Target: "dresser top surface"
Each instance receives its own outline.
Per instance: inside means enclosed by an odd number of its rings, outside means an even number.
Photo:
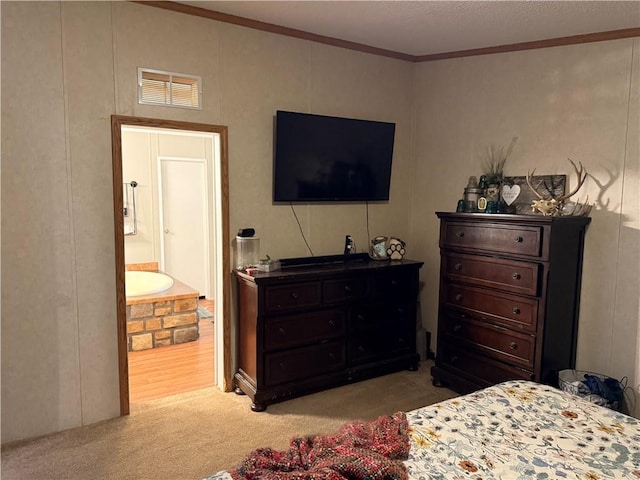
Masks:
[[[341,275],[348,273],[373,273],[387,269],[412,266],[415,268],[422,268],[423,262],[408,259],[396,260],[379,260],[366,259],[362,260],[301,265],[286,267],[276,271],[268,272],[256,272],[251,275],[241,271],[234,272],[238,277],[247,279],[257,282],[278,279],[292,279],[309,276]]]
[[[458,221],[471,221],[501,223],[509,223],[532,224],[541,225],[552,224],[560,222],[565,223],[572,223],[582,225],[590,224],[591,218],[583,216],[562,216],[556,217],[539,215],[505,214],[469,213],[445,212],[435,212],[438,218],[445,220]]]

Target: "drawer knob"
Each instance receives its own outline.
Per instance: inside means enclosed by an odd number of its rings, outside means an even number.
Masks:
[[[291,298],[295,300],[297,300],[299,298],[299,294],[296,292],[292,292],[291,294]]]
[[[328,325],[333,328],[334,326],[335,328],[336,324],[334,320],[329,320]]]
[[[358,321],[365,321],[366,319],[365,315],[361,314],[358,314],[356,318],[357,318]]]
[[[462,268],[462,264],[458,263],[454,265],[454,269],[457,271],[461,270]]]
[[[459,293],[455,295],[455,300],[457,301],[461,301],[463,298],[463,294]]]
[[[513,307],[512,310],[513,314],[517,314],[516,315],[520,314],[521,311],[519,307]]]
[[[517,236],[513,238],[516,243],[522,243],[524,239],[523,238],[522,236]]]
[[[391,282],[390,281],[392,287],[396,287],[400,285],[400,282],[398,280],[394,279],[392,279]]]
[[[512,350],[516,350],[518,346],[516,342],[511,342],[509,346],[510,349]]]
[[[456,357],[455,355],[450,358],[450,363],[454,364],[457,363],[458,359],[459,359],[457,355]]]
[[[285,370],[287,366],[284,362],[280,362],[279,365],[280,369],[284,370],[284,368]]]
[[[464,236],[464,232],[462,231],[456,232],[456,237],[461,238],[465,237]]]
[[[362,353],[365,353],[366,351],[365,347],[361,345],[358,346],[358,351]]]
[[[335,354],[333,353],[329,353],[328,357],[329,357],[330,360],[335,360],[336,358]]]
[[[461,329],[462,328],[460,324],[456,324],[453,328],[454,333],[455,332],[459,332]]]
[[[520,274],[516,272],[517,273],[513,273],[512,276],[513,279],[517,280],[521,279],[521,274]]]
[[[353,290],[351,286],[349,285],[345,285],[344,288],[345,293],[349,293],[348,294],[352,293]]]
[[[280,327],[278,331],[279,331],[279,332],[282,336],[286,335],[286,330],[284,328]]]

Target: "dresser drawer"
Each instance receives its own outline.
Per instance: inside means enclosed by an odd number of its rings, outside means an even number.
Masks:
[[[443,232],[440,245],[442,248],[455,247],[476,251],[480,250],[502,254],[515,254],[536,257],[542,257],[542,227],[534,226],[512,226],[496,224],[466,223],[448,222],[443,225]]]
[[[516,367],[504,364],[498,361],[468,351],[460,347],[443,341],[443,344],[438,346],[438,365],[444,368],[457,370],[462,375],[466,376],[470,375],[480,380],[483,386],[491,385],[510,380],[522,379],[525,380],[534,380],[535,376],[533,372]]]
[[[267,386],[295,381],[343,369],[346,363],[344,342],[330,342],[330,343],[295,349],[265,355],[265,382]]]
[[[511,330],[481,321],[462,319],[447,315],[444,323],[445,333],[450,343],[464,344],[490,357],[531,368],[534,366],[535,354],[535,337],[524,333]]]
[[[321,282],[310,282],[302,283],[278,286],[270,286],[265,289],[265,308],[267,313],[278,312],[295,309],[317,306],[321,304]]]
[[[355,331],[378,330],[383,324],[385,315],[384,304],[376,303],[370,304],[356,306],[349,309],[348,320],[348,327],[350,332]]]
[[[442,286],[442,300],[444,307],[452,308],[471,317],[485,321],[490,321],[533,333],[536,329],[538,312],[538,300],[471,286],[467,286],[449,282],[445,282]]]
[[[349,331],[361,331],[379,329],[384,329],[387,331],[393,331],[400,328],[411,327],[415,327],[415,312],[414,303],[402,302],[384,302],[380,302],[364,305],[359,305],[349,309]]]
[[[351,278],[345,278],[330,280],[326,280],[323,287],[324,299],[324,303],[340,303],[348,301],[363,299],[367,297],[369,291],[367,278],[363,277],[355,277]]]
[[[346,329],[345,312],[333,309],[265,319],[265,350],[271,350],[299,346],[327,340],[335,337],[344,336]]]
[[[417,293],[416,288],[418,281],[417,273],[409,275],[407,272],[399,271],[401,272],[391,272],[387,274],[382,274],[375,277],[374,282],[374,293],[377,299],[414,299]]]
[[[525,295],[536,296],[538,291],[540,264],[528,262],[475,255],[470,255],[447,252],[443,254],[443,272],[450,280],[482,286]]]
[[[415,351],[415,338],[408,329],[397,329],[391,332],[379,331],[363,332],[351,336],[348,342],[348,365],[355,365],[368,362],[375,359],[400,354],[404,352],[408,352]]]

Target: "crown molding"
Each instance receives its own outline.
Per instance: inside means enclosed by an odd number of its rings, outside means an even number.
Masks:
[[[132,0],[132,2],[223,22],[263,31],[371,54],[417,63],[464,57],[555,47],[635,37],[640,37],[640,27],[578,35],[519,43],[425,55],[412,55],[330,37],[260,21],[170,1],[152,1]]]

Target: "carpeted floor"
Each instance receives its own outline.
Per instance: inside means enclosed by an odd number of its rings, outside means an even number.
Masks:
[[[250,398],[232,393],[223,393],[213,387],[195,392],[169,397],[133,407],[130,415],[24,442],[2,446],[2,480],[20,480],[167,479],[200,479],[217,471],[235,466],[251,451],[259,447],[286,448],[291,437],[309,434],[326,434],[336,431],[343,423],[358,420],[373,420],[381,415],[410,410],[456,396],[451,390],[432,387],[429,372],[431,362],[423,362],[417,372],[405,371],[324,391],[272,405],[263,413],[250,412]]]

